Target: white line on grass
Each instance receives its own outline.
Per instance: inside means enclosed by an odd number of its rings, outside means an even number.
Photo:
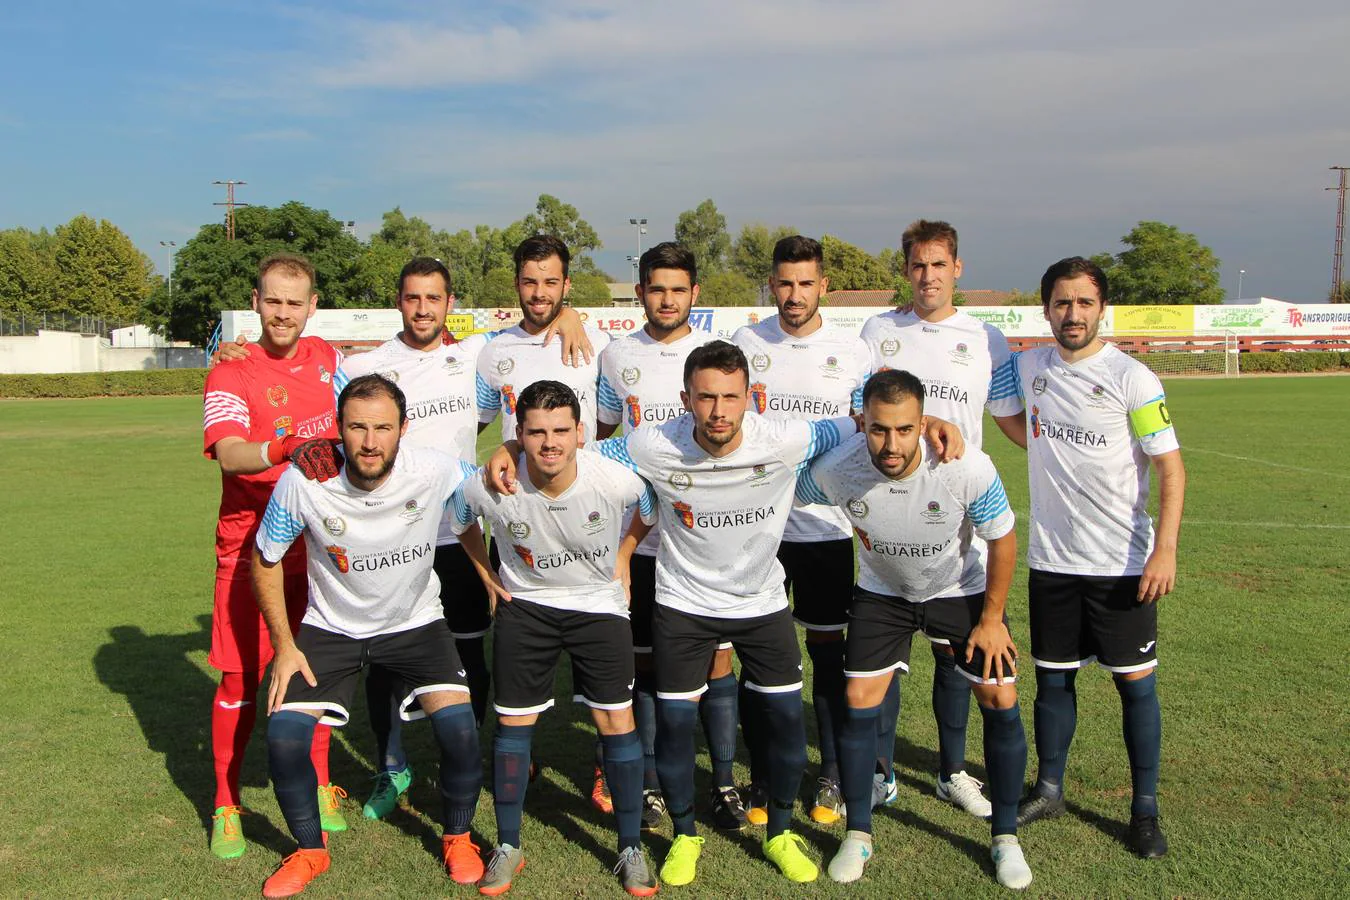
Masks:
[[[1192,447],[1185,447],[1183,452],[1205,453],[1239,461],[1250,462],[1268,466],[1312,474],[1346,479],[1350,477],[1350,473],[1343,473],[1297,466],[1256,458],[1226,453],[1218,451]]]
[[[1241,521],[1192,519],[1184,518],[1183,525],[1192,526],[1220,526],[1257,527],[1273,529],[1311,529],[1350,530],[1350,524],[1291,523],[1287,522]]]

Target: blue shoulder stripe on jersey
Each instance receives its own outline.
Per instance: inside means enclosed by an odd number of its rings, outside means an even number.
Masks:
[[[277,501],[276,497],[272,497],[269,501],[262,520],[261,527],[269,541],[280,544],[288,545],[294,542],[304,531],[303,521],[294,516]]]
[[[499,408],[500,399],[498,394],[481,375],[476,373],[475,378],[476,406],[481,410],[496,412]]]
[[[332,378],[332,385],[334,393],[335,405],[340,396],[341,392],[350,381],[350,377],[341,367],[334,374]]]
[[[827,419],[808,421],[810,428],[810,439],[807,447],[805,459],[796,466],[797,474],[805,469],[813,459],[832,449],[840,443],[842,439],[839,430],[835,426],[833,420]]]
[[[508,329],[498,329],[498,330],[482,333],[486,340],[486,341],[490,342],[505,334]]]
[[[643,478],[643,491],[639,498],[638,506],[639,510],[639,515],[645,518],[650,518],[656,514],[657,499],[651,485]]]
[[[828,505],[830,501],[813,477],[812,470],[809,466],[801,470],[798,475],[795,489],[798,500],[805,504],[824,504]]]
[[[479,471],[479,467],[472,463],[462,459],[458,460],[461,473],[465,479],[472,477]]]
[[[990,383],[988,397],[990,402],[1021,395],[1017,379],[1017,369],[1011,356],[993,372]]]
[[[1000,478],[996,477],[994,481],[979,498],[969,506],[967,512],[972,522],[977,525],[982,525],[994,520],[1009,510],[1009,505],[1005,490]]]
[[[449,504],[454,514],[456,522],[459,526],[466,527],[474,520],[474,516],[465,498],[464,490],[465,484],[461,483],[452,494]]]
[[[625,434],[598,441],[590,442],[586,446],[607,458],[620,463],[633,471],[638,473],[638,469],[628,451],[627,444],[629,435]]]
[[[852,392],[851,399],[851,408],[856,411],[861,411],[863,407],[863,386],[861,385]]]
[[[1014,353],[1010,356],[1009,363],[1011,367],[1013,382],[1015,386],[1016,394],[1025,404],[1025,398],[1024,391],[1020,377],[1020,367],[1021,363],[1020,358],[1025,351],[1019,351]]]
[[[601,374],[598,379],[597,400],[598,405],[608,411],[618,413],[622,412],[622,402],[605,376]]]

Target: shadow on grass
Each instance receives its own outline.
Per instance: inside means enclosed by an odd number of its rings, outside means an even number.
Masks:
[[[1095,828],[1104,835],[1122,845],[1126,844],[1128,836],[1128,822],[1108,818],[1075,803],[1066,801],[1066,810],[1084,822]]]

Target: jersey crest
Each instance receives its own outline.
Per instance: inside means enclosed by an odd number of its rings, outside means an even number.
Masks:
[[[516,411],[516,398],[512,384],[506,384],[501,387],[501,393],[503,408],[508,415],[515,415]]]
[[[761,382],[757,382],[750,385],[750,398],[755,411],[759,414],[763,414],[767,406],[767,389],[765,383]]]
[[[345,548],[338,545],[329,545],[325,548],[333,563],[337,568],[340,573],[345,574],[349,572],[349,560]]]
[[[627,419],[629,428],[635,428],[639,426],[641,422],[641,407],[639,399],[636,395],[630,394],[625,398],[627,413]]]

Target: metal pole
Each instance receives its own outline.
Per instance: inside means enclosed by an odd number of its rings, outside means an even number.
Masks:
[[[1335,228],[1333,263],[1333,281],[1331,299],[1338,301],[1341,295],[1345,212],[1345,205],[1347,190],[1347,175],[1348,167],[1342,166],[1332,166],[1330,170],[1339,172],[1339,182],[1337,188],[1326,188],[1326,190],[1336,190],[1338,194],[1338,201]]]
[[[1237,300],[1240,302],[1242,298],[1242,285],[1243,277],[1245,274],[1245,270],[1241,269],[1239,271],[1239,278],[1238,285]]]

